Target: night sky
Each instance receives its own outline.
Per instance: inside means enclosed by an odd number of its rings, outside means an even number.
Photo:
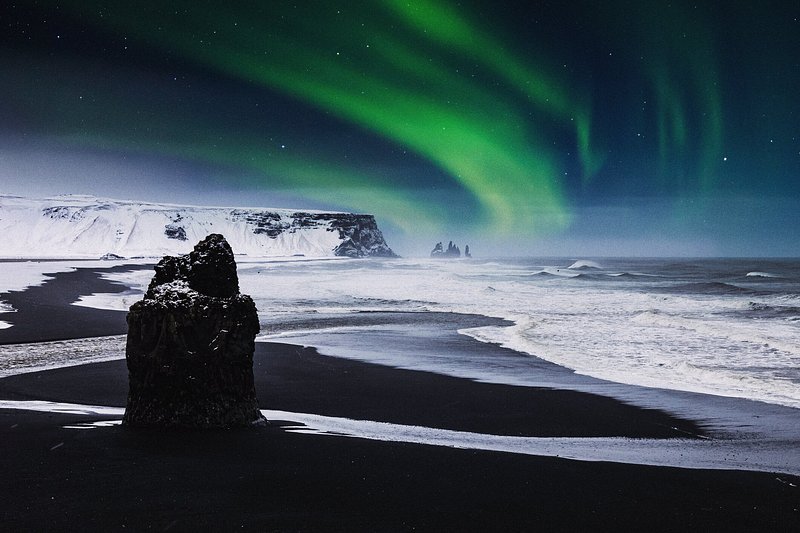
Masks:
[[[800,255],[800,2],[570,1],[436,1],[432,0],[201,2],[5,1],[0,8],[0,192],[38,197],[69,193],[174,203],[342,210],[375,213],[392,246],[402,254],[422,255],[441,239],[469,243],[476,255]]]

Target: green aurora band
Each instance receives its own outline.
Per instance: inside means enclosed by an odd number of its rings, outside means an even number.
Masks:
[[[452,176],[477,198],[483,210],[474,222],[495,233],[510,231],[522,221],[535,232],[563,228],[570,220],[559,178],[562,163],[541,132],[531,130],[525,117],[529,110],[501,90],[488,91],[459,65],[475,65],[497,76],[533,103],[537,109],[563,122],[563,128],[576,127],[576,140],[587,169],[596,165],[589,154],[589,112],[576,100],[570,102],[569,91],[539,71],[528,69],[500,44],[453,10],[433,3],[419,2],[411,9],[402,2],[377,3],[371,12],[354,6],[349,14],[338,8],[310,4],[305,7],[275,6],[266,18],[253,17],[254,7],[240,4],[215,12],[193,9],[194,2],[176,6],[175,25],[152,26],[153,14],[138,6],[116,8],[102,17],[102,23],[135,35],[154,46],[176,50],[200,64],[212,67],[229,75],[278,89],[380,134],[430,160]],[[312,183],[320,178],[320,172],[294,171],[298,182]],[[293,170],[269,162],[261,169],[270,175]],[[87,13],[97,13],[96,6],[76,5]]]
[[[168,8],[157,4],[123,3],[107,8],[105,2],[77,1],[62,3],[84,23],[128,37],[138,42],[234,79],[276,90],[376,134],[432,162],[474,198],[478,209],[470,223],[495,235],[511,235],[524,225],[527,235],[551,233],[567,228],[571,219],[570,195],[589,189],[607,157],[594,122],[589,88],[562,73],[544,45],[535,54],[522,52],[480,22],[477,15],[447,2],[384,0],[369,3],[355,2],[326,3],[240,2],[215,8],[188,1],[170,2]],[[149,120],[150,139],[108,126],[108,117],[83,118],[61,135],[70,142],[114,150],[136,150],[239,168],[269,189],[292,189],[301,195],[350,208],[371,210],[408,232],[413,224],[431,228],[447,224],[446,206],[362,168],[350,168],[321,151],[278,153],[266,147],[262,137],[228,128],[223,138],[213,136],[214,124],[166,109],[163,118]],[[646,7],[586,7],[597,20],[611,43],[630,44],[650,58],[645,71],[655,102],[655,113],[643,119],[655,124],[658,167],[663,189],[679,197],[713,190],[721,148],[722,118],[711,41],[678,7],[667,20]],[[580,171],[580,187],[568,189],[564,176],[569,156],[551,140],[554,134],[571,136]],[[689,31],[681,37],[673,30],[680,25]],[[119,123],[132,119],[119,109]],[[115,107],[112,95],[104,106]]]

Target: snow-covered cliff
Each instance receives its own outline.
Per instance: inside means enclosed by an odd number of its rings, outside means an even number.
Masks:
[[[168,254],[184,254],[191,250],[193,245],[211,233],[222,233],[231,245],[235,253],[253,256],[289,256],[302,254],[311,257],[339,256],[358,257],[394,257],[372,215],[263,208],[242,208],[187,206],[123,201],[75,195],[36,199],[0,194],[0,258],[56,258],[67,257],[96,258],[109,254],[125,257],[158,257]]]

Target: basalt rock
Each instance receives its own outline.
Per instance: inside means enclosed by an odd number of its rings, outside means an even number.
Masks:
[[[446,250],[443,247],[442,242],[437,243],[434,248],[431,252],[430,256],[433,258],[457,258],[461,257],[461,250],[451,240]]]
[[[143,300],[132,305],[127,318],[129,329],[126,348],[126,356],[129,373],[129,394],[123,424],[131,426],[197,428],[224,428],[248,426],[264,422],[256,398],[252,367],[255,336],[260,329],[255,305],[251,297],[239,293],[238,280],[233,253],[222,235],[212,234],[196,245],[191,253],[180,257],[165,256],[155,268],[155,273]]]

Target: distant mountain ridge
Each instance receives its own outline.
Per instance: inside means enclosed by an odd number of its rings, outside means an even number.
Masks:
[[[366,257],[396,257],[386,243],[373,215],[316,211],[297,211],[286,209],[190,206],[117,200],[78,195],[70,195],[39,199],[0,194],[0,258],[59,258],[64,257],[97,258],[109,254],[125,257],[158,257],[168,254],[184,254],[191,250],[193,245],[211,233],[220,233],[225,236],[236,254],[253,256]]]

